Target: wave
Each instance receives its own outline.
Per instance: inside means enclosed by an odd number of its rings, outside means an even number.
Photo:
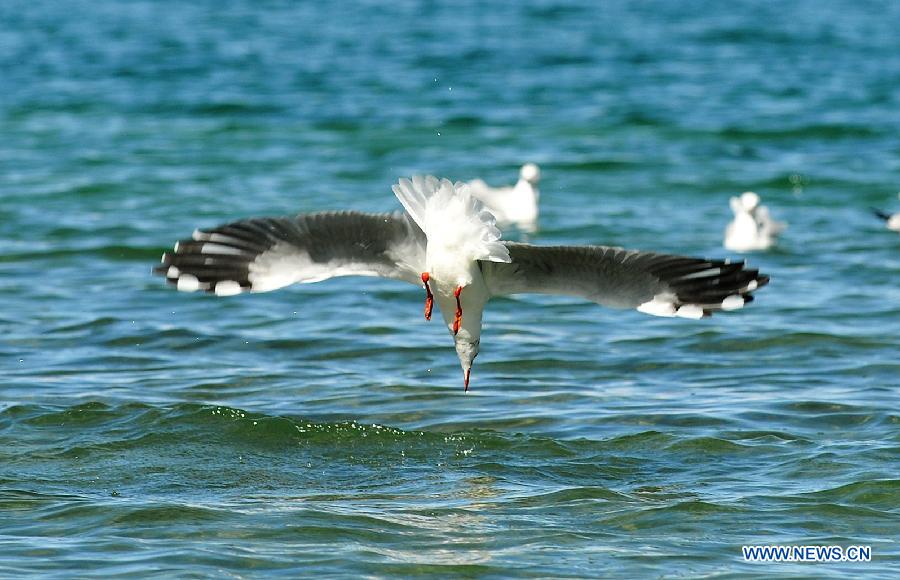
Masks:
[[[95,257],[113,261],[146,262],[149,268],[157,263],[161,254],[164,250],[163,246],[152,247],[117,244],[106,244],[97,246],[68,247],[64,248],[55,245],[43,250],[17,251],[7,252],[0,256],[0,263],[28,262],[38,260],[66,259],[81,257]]]

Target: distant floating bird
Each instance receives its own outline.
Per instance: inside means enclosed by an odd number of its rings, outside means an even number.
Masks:
[[[476,179],[468,182],[472,195],[479,199],[489,210],[494,216],[500,226],[514,226],[524,231],[532,232],[537,229],[539,194],[538,184],[540,180],[541,174],[539,167],[533,163],[527,163],[521,167],[518,182],[513,186],[499,187],[495,188],[490,186],[481,179]]]
[[[885,221],[887,228],[893,231],[900,232],[900,212],[889,214],[876,208],[871,208],[875,215]]]
[[[755,192],[745,192],[739,197],[731,197],[730,202],[731,209],[734,213],[734,218],[728,225],[725,232],[724,247],[730,250],[740,252],[763,250],[769,249],[776,243],[777,237],[786,229],[787,224],[778,222],[771,218],[768,208],[760,204],[760,198]]]
[[[736,263],[595,246],[541,246],[503,241],[494,219],[464,184],[428,176],[400,180],[392,189],[407,212],[372,214],[349,211],[253,218],[194,232],[192,239],[179,241],[155,270],[182,291],[202,290],[221,296],[273,290],[296,283],[315,282],[338,276],[379,276],[408,282],[425,288],[425,319],[429,321],[435,301],[453,339],[468,391],[471,368],[480,348],[482,316],[487,301],[493,296],[523,293],[565,294],[579,297],[613,308],[632,308],[656,316],[700,318],[719,310],[737,310],[753,299],[751,293],[768,282],[768,277]]]

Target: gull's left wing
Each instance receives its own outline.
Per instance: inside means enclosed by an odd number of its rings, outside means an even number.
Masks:
[[[153,270],[183,291],[203,290],[222,296],[248,292],[265,292],[296,283],[315,282],[338,276],[377,276],[421,284],[420,275],[424,270],[426,239],[420,228],[405,213],[373,214],[357,212],[327,212],[284,217],[268,217],[248,219],[204,230],[196,230],[191,239],[179,241],[173,251],[164,253],[161,265]]]

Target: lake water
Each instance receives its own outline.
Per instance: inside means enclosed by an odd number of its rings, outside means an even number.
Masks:
[[[868,207],[900,211],[900,4],[890,2],[692,3],[644,2],[375,3],[71,1],[7,0],[0,10],[0,575],[283,576],[694,577],[898,577],[900,559],[900,236],[885,229]],[[730,196],[753,189],[789,228],[777,249],[746,257],[772,279],[747,309],[699,321],[661,319],[559,297],[526,296],[494,300],[486,313],[482,348],[467,396],[450,338],[438,322],[422,320],[422,289],[384,280],[350,278],[229,299],[177,293],[149,273],[163,251],[195,229],[245,217],[332,209],[397,210],[389,185],[414,172],[510,184],[526,160],[543,168],[541,226],[531,243],[593,243],[734,259],[721,245]],[[740,546],[753,544],[872,546],[871,563],[744,563]]]

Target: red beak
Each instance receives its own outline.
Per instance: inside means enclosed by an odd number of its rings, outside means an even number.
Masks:
[[[464,378],[464,392],[468,391],[470,376],[471,368],[466,370],[465,369]]]

